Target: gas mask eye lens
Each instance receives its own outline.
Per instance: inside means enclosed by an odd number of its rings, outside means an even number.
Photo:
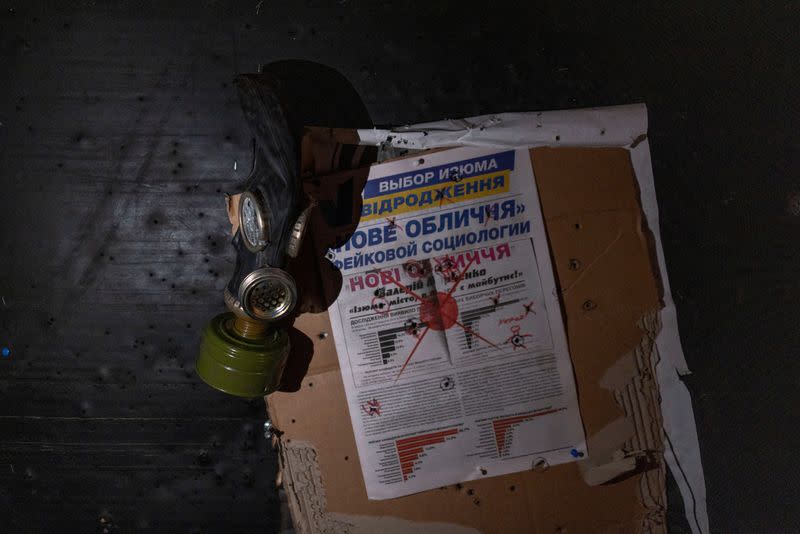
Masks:
[[[240,202],[239,215],[240,226],[244,242],[248,249],[253,252],[257,252],[264,249],[267,245],[268,225],[264,205],[259,196],[253,192],[249,191],[242,194]]]

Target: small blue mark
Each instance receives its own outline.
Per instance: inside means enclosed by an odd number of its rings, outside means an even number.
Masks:
[[[573,449],[570,451],[570,455],[575,458],[579,458],[584,456],[583,452],[577,450],[577,449]]]
[[[5,358],[9,357],[11,353],[11,352],[10,348],[4,346],[1,350],[0,348],[0,354],[2,354],[2,357]]]

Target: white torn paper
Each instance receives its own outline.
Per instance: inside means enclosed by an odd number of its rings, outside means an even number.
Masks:
[[[368,498],[392,498],[460,482],[532,469],[539,461],[553,465],[587,457],[575,385],[538,196],[528,151],[465,147],[373,166],[365,187],[361,221],[348,243],[328,255],[342,273],[344,287],[329,312]]]

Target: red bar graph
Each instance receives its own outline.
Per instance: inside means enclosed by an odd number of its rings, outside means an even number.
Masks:
[[[454,428],[445,430],[396,440],[396,447],[404,482],[416,470],[421,462],[419,458],[422,453],[426,450],[437,444],[444,443],[448,437],[458,433],[458,428]]]
[[[508,434],[515,427],[522,423],[533,419],[536,417],[553,413],[560,411],[556,409],[544,411],[497,419],[492,422],[498,454],[502,455],[506,452],[509,445],[508,440]]]

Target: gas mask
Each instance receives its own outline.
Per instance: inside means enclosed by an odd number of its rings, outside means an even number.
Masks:
[[[196,367],[197,373],[210,386],[233,395],[252,398],[266,395],[279,387],[290,349],[289,336],[285,327],[299,311],[323,311],[338,289],[323,297],[319,288],[309,280],[319,273],[324,246],[310,253],[310,243],[302,256],[304,264],[295,271],[308,285],[300,296],[294,279],[286,270],[287,259],[298,256],[316,201],[306,199],[300,175],[299,146],[308,125],[345,125],[368,129],[374,125],[358,93],[344,76],[329,67],[308,61],[288,60],[267,64],[260,74],[242,74],[235,79],[241,106],[254,140],[253,167],[239,194],[228,196],[228,215],[234,228],[232,244],[237,256],[234,271],[224,291],[224,300],[229,312],[215,316],[203,330]],[[377,147],[356,152],[325,146],[306,173],[330,174],[342,170],[368,167],[375,159]],[[359,220],[350,221],[354,212],[352,198],[357,198],[361,189],[354,189],[350,180],[351,187],[341,187],[346,198],[341,206],[322,197],[316,219],[327,213],[338,225],[342,216],[355,228]],[[307,266],[306,259],[318,263]]]
[[[241,193],[228,198],[235,231],[232,243],[237,256],[234,272],[224,291],[224,300],[229,311],[215,317],[203,330],[199,355],[196,365],[197,374],[209,385],[224,392],[241,397],[259,397],[277,389],[290,347],[287,332],[276,324],[290,315],[298,299],[298,291],[292,276],[284,270],[288,256],[296,256],[302,241],[310,208],[302,210],[303,196],[294,139],[279,99],[258,74],[238,75],[236,82],[242,109],[254,139],[253,167]]]

